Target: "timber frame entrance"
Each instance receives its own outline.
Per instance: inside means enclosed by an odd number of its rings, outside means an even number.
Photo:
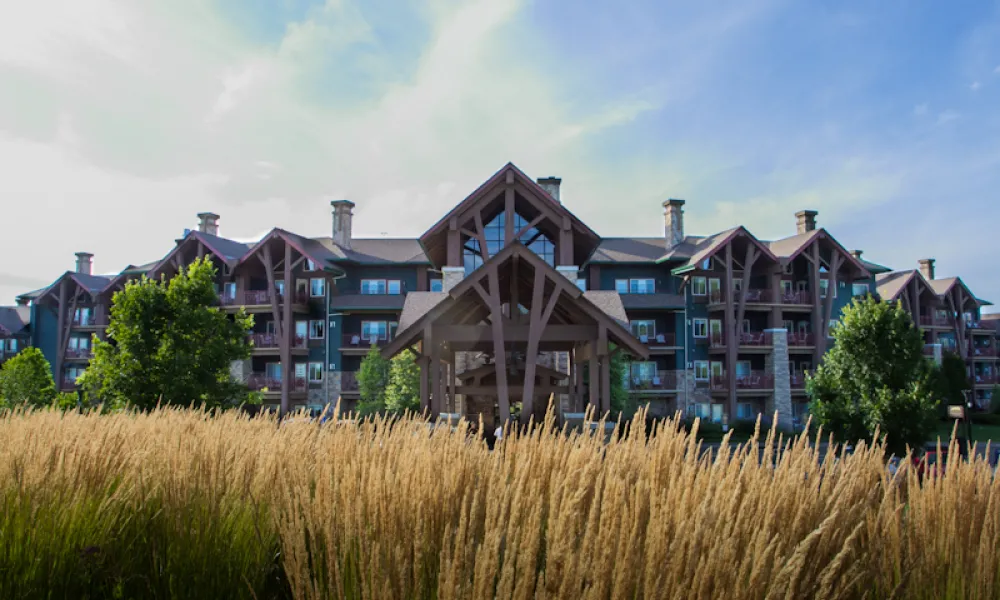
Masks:
[[[523,423],[544,413],[543,400],[550,394],[565,394],[572,407],[582,408],[587,401],[602,413],[610,410],[610,360],[619,351],[645,360],[649,350],[629,332],[618,295],[606,292],[583,293],[573,282],[515,239],[447,292],[414,293],[408,296],[397,337],[382,350],[387,359],[407,349],[419,357],[421,407],[435,416],[456,405],[456,397],[495,397],[501,423],[511,418],[511,399],[520,397],[522,404],[520,418]],[[455,372],[456,355],[462,352],[483,353],[496,376],[471,378]],[[539,368],[538,359],[541,352],[563,352],[569,354],[569,371],[561,384],[555,384],[551,369]]]

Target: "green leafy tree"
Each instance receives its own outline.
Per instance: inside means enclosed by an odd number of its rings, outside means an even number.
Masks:
[[[214,285],[216,270],[209,259],[199,259],[168,281],[146,279],[132,282],[114,295],[108,334],[110,341],[94,341],[94,357],[80,382],[90,398],[104,402],[150,409],[157,404],[217,407],[234,405],[248,396],[245,387],[230,377],[230,362],[250,357],[251,347],[246,336],[254,321],[241,310],[231,317],[219,309]]]
[[[942,357],[942,361],[940,366],[933,368],[932,385],[934,391],[943,404],[950,405],[965,405],[965,399],[964,392],[972,389],[967,373],[965,361],[958,355],[952,352],[945,352]]]
[[[360,400],[358,410],[363,415],[372,414],[386,410],[385,392],[389,382],[389,374],[390,368],[389,361],[383,358],[378,348],[373,345],[363,360],[357,375],[361,399]]]
[[[420,369],[413,354],[405,351],[390,359],[388,381],[385,392],[385,407],[387,411],[397,414],[401,414],[407,411],[420,412]]]
[[[23,406],[41,407],[50,405],[56,397],[56,390],[50,365],[38,348],[30,347],[24,349],[5,363],[0,371],[0,406],[12,407]]]
[[[815,420],[842,441],[871,440],[877,428],[885,438],[887,451],[901,455],[907,446],[918,447],[930,438],[937,425],[937,404],[932,387],[930,362],[923,355],[923,338],[910,317],[900,306],[879,302],[869,297],[855,302],[844,309],[839,325],[833,330],[834,346],[826,355],[823,363],[808,380],[807,389],[812,401],[811,412]]]
[[[618,416],[635,410],[631,403],[629,393],[625,382],[630,370],[630,361],[621,351],[612,355],[611,361],[609,367],[610,402],[611,412],[613,416]]]

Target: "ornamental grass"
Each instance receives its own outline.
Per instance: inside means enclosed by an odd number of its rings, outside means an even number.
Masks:
[[[790,439],[761,430],[748,442],[708,451],[676,420],[663,421],[648,435],[641,414],[611,437],[558,430],[551,419],[529,431],[512,431],[492,450],[465,425],[432,427],[422,419],[312,422],[162,408],[149,413],[86,414],[12,411],[0,418],[0,598],[429,598],[1000,598],[1000,484],[984,460],[955,461],[922,477],[908,465],[890,475],[880,446],[859,445],[850,455],[833,449],[822,456],[805,435]]]

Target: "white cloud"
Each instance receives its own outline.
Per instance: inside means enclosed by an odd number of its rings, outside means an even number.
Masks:
[[[939,114],[937,120],[938,124],[944,124],[955,120],[960,117],[960,113],[953,109],[947,109]]]
[[[975,91],[979,90],[982,84],[978,81],[974,81],[969,86],[970,90]]]

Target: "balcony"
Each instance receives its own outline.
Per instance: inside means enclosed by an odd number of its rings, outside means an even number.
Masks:
[[[927,356],[932,357],[934,354],[934,345],[932,344],[925,344],[922,351],[924,356]]]
[[[773,299],[770,290],[752,288],[748,288],[745,292],[742,290],[734,290],[734,303],[738,303],[742,295],[746,294],[746,304],[772,303]],[[725,294],[723,290],[712,290],[709,295],[709,304],[720,304],[725,302]]]
[[[774,386],[774,381],[773,376],[760,371],[751,371],[750,373],[736,378],[736,385],[737,391],[758,391],[773,390]],[[714,391],[728,391],[728,379],[726,375],[714,375],[711,380],[711,389]]]
[[[72,390],[76,389],[77,385],[76,378],[64,376],[61,383],[61,390]]]
[[[1000,384],[1000,376],[996,373],[981,373],[974,376],[974,383],[978,386],[985,386]]]
[[[800,290],[798,291],[784,291],[781,295],[781,303],[787,305],[812,305],[812,301],[811,294],[805,290]]]
[[[393,339],[389,336],[384,337],[366,338],[360,333],[347,333],[342,336],[341,347],[342,350],[349,350],[353,349],[366,351],[373,346],[380,348],[388,344]]]
[[[264,350],[276,350],[280,348],[279,342],[279,338],[276,334],[270,333],[253,333],[248,336],[249,341],[252,343],[255,349]],[[296,335],[293,339],[293,343],[292,347],[296,349],[306,349],[306,337],[301,335]]]
[[[232,307],[245,306],[270,306],[272,294],[266,290],[248,290],[231,297],[227,296],[220,296],[220,303],[224,306]],[[304,291],[298,291],[292,294],[292,304],[303,305],[307,303],[309,299],[308,293]],[[284,300],[284,294],[278,294],[279,300]]]
[[[280,393],[282,385],[282,378],[278,377],[271,377],[261,373],[253,373],[248,378],[247,385],[250,390],[257,391],[263,391],[266,393]],[[291,392],[305,392],[307,388],[307,383],[305,378],[295,378],[292,383]]]
[[[67,359],[89,359],[93,357],[93,348],[67,348],[65,354]]]
[[[75,327],[97,327],[97,322],[96,315],[92,313],[87,314],[75,316],[73,319],[72,324]]]
[[[800,371],[795,371],[790,374],[790,386],[792,390],[804,390],[806,386],[806,376],[804,372]]]
[[[344,372],[341,376],[341,392],[351,393],[355,393],[359,392],[359,383],[355,372]]]
[[[628,388],[633,391],[642,392],[647,391],[651,392],[660,391],[673,391],[677,390],[679,381],[678,372],[674,370],[663,370],[658,372],[652,379],[632,378],[628,381]]]
[[[658,347],[672,347],[676,346],[674,333],[659,333],[653,336],[643,335],[636,335],[636,338],[643,344],[651,348]]]
[[[787,337],[789,347],[810,347],[815,346],[815,338],[812,333],[804,332],[788,332]]]
[[[952,324],[946,316],[936,315],[919,315],[919,324],[923,327],[950,327]]]
[[[983,358],[996,357],[997,355],[997,350],[995,346],[983,346],[969,345],[969,357]]]

